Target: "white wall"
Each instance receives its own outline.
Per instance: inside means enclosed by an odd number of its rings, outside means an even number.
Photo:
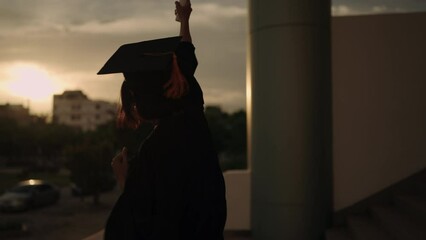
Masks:
[[[250,230],[250,209],[251,187],[251,175],[250,171],[246,170],[234,170],[230,171],[225,171],[224,176],[226,187],[227,209],[227,221],[225,227],[226,230]]]
[[[351,205],[417,172],[426,167],[426,13],[404,14],[348,17],[334,17],[332,25],[333,92],[334,190],[334,209],[338,210]]]

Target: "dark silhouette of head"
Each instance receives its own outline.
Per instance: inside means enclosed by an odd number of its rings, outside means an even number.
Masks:
[[[123,73],[125,78],[121,88],[121,106],[118,116],[118,125],[137,128],[142,120],[152,121],[160,119],[166,116],[170,115],[179,110],[181,101],[180,99],[185,95],[188,90],[188,83],[181,71],[178,62],[175,52],[181,41],[181,37],[178,36],[127,44],[123,45],[111,56],[98,73],[100,74]]]
[[[171,70],[169,69],[165,71],[143,72],[136,72],[124,73],[125,80],[123,82],[121,88],[121,105],[118,116],[118,126],[125,127],[137,128],[142,121],[154,121],[171,115],[181,109],[179,99],[174,99],[166,97],[165,94],[166,90],[164,86],[170,79],[171,74]]]

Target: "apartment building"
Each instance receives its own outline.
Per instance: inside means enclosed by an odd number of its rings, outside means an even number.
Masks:
[[[80,128],[84,131],[88,131],[95,130],[98,126],[114,119],[117,111],[117,105],[106,101],[94,100],[89,99],[81,90],[76,90],[72,91],[66,91],[63,93],[58,95],[54,95],[53,104],[53,122],[56,123]]]

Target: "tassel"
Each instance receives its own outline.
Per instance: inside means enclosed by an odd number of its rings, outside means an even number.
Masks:
[[[175,53],[173,53],[172,62],[171,76],[169,81],[165,83],[163,87],[166,91],[164,95],[168,98],[177,99],[181,98],[183,96],[188,92],[189,88],[188,83],[185,77],[182,73],[180,69],[177,61],[177,57]]]

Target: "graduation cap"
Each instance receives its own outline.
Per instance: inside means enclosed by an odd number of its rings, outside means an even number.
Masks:
[[[179,67],[177,62],[177,58],[175,53],[181,41],[182,36],[150,40],[141,42],[122,45],[110,58],[97,74],[123,73],[126,79],[132,82],[135,80],[139,83],[140,87],[139,91],[145,93],[162,92],[164,88],[166,89],[165,96],[169,98],[179,98],[188,92],[188,84]],[[141,72],[144,78],[140,78]]]
[[[167,70],[171,65],[174,53],[180,42],[182,37],[171,37],[127,44],[123,45],[114,53],[97,74],[99,75],[104,74],[121,73],[144,72],[150,72]]]

